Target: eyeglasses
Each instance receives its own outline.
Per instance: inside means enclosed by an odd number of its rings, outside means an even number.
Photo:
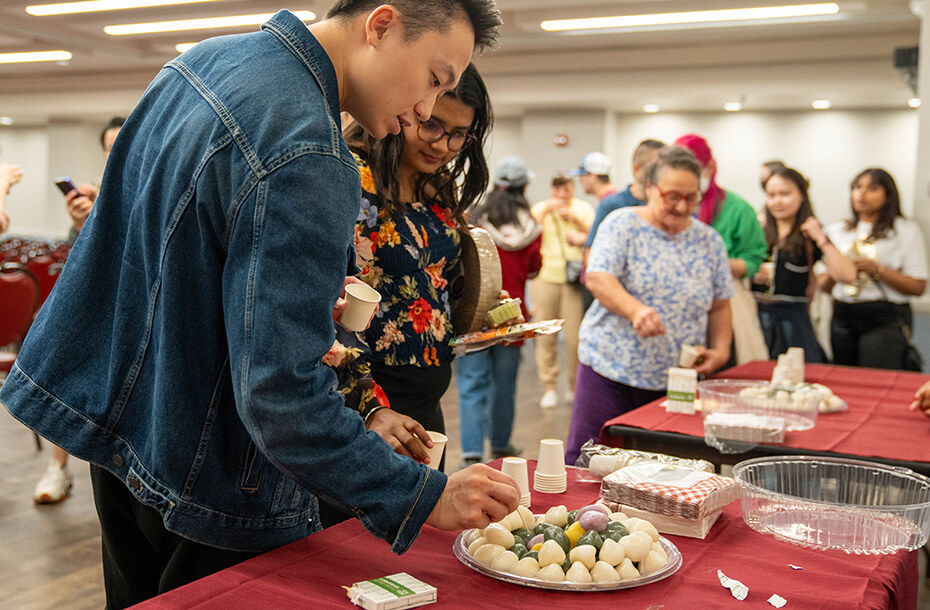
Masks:
[[[420,121],[417,130],[417,135],[420,140],[429,143],[434,143],[438,142],[445,136],[447,140],[448,149],[453,152],[458,152],[470,146],[475,140],[475,136],[471,133],[458,131],[449,132],[444,129],[443,125],[436,120],[431,118],[425,121]]]
[[[657,185],[653,185],[660,194],[660,195],[665,202],[673,206],[677,205],[678,203],[683,202],[689,206],[695,205],[701,199],[701,193],[697,192],[692,193],[686,196],[676,191],[663,192]]]

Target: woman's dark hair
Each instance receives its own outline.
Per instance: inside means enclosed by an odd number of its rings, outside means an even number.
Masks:
[[[886,200],[878,215],[878,219],[873,225],[871,232],[866,241],[873,241],[883,238],[894,229],[894,222],[897,217],[903,217],[900,208],[900,196],[894,179],[886,170],[879,168],[867,168],[859,173],[851,182],[850,189],[854,189],[862,178],[868,176],[872,183],[880,185],[886,193]],[[853,216],[846,223],[846,230],[854,230],[859,220],[858,214],[851,202],[850,207]]]
[[[474,110],[474,116],[469,132],[476,138],[472,144],[457,154],[450,167],[445,167],[432,174],[419,174],[416,180],[414,197],[416,201],[432,200],[446,208],[461,226],[465,226],[463,211],[479,200],[487,188],[489,181],[489,171],[484,152],[484,144],[494,122],[489,97],[484,83],[473,63],[469,65],[463,73],[456,88],[444,95],[460,101]],[[365,160],[371,168],[376,190],[381,199],[382,209],[392,212],[405,203],[400,200],[399,176],[404,144],[403,133],[378,140],[366,133],[356,122],[346,130],[345,138],[351,149]]]
[[[530,211],[530,205],[525,196],[526,184],[518,186],[510,187],[499,187],[489,193],[484,200],[469,216],[475,224],[479,224],[485,219],[492,225],[499,228],[509,224],[520,226],[519,210],[524,210],[528,215]]]
[[[792,168],[773,166],[771,170],[771,175],[766,182],[766,186],[773,176],[778,176],[794,184],[801,193],[801,204],[792,224],[791,230],[782,243],[782,249],[791,257],[796,259],[803,255],[807,247],[806,239],[799,229],[806,219],[814,215],[808,192],[810,182],[799,172]],[[770,249],[779,244],[777,221],[766,205],[765,210],[766,221],[764,230],[767,243]]]
[[[105,146],[105,137],[107,132],[112,129],[117,128],[121,128],[124,124],[126,120],[123,116],[113,116],[103,128],[100,134],[100,139],[101,147],[104,148]]]
[[[702,166],[695,156],[689,149],[676,145],[672,146],[666,146],[660,150],[655,161],[648,166],[644,171],[644,179],[646,184],[656,184],[661,170],[666,168],[687,170],[700,179]]]

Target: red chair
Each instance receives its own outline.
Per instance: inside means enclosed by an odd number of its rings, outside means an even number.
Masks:
[[[45,302],[53,288],[56,281],[61,272],[63,265],[52,256],[48,254],[40,254],[29,259],[25,264],[26,268],[30,271],[38,282],[40,291],[39,302],[39,308]]]
[[[0,346],[20,344],[29,328],[39,306],[40,288],[39,283],[34,275],[22,265],[17,263],[6,263],[0,266]],[[9,372],[16,357],[16,352],[0,352],[0,372]]]

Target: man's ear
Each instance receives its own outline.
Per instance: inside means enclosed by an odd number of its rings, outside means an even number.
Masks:
[[[400,13],[396,8],[390,5],[382,5],[375,9],[368,17],[366,21],[366,39],[368,43],[373,46],[377,46],[387,33],[400,25]]]

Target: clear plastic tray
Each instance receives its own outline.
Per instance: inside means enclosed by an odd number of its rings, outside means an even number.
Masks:
[[[699,382],[697,393],[701,401],[702,413],[706,419],[708,414],[716,412],[746,414],[768,417],[784,418],[786,431],[806,430],[814,427],[824,394],[811,386],[773,385],[767,381],[724,379],[714,379]]]
[[[478,562],[470,555],[464,542],[473,530],[465,530],[458,535],[453,546],[453,553],[463,564],[484,575],[503,581],[524,586],[552,590],[584,592],[617,590],[637,587],[653,583],[668,577],[675,573],[680,567],[682,563],[682,556],[676,546],[664,537],[660,536],[659,541],[668,556],[668,562],[664,568],[652,574],[627,581],[604,583],[587,583],[555,582],[521,576],[496,570]]]
[[[930,479],[907,469],[859,460],[806,456],[778,456],[746,460],[734,466],[733,473],[738,482],[743,519],[752,528],[787,542],[822,550],[841,550],[851,554],[886,554],[919,548],[926,543],[930,534]]]

